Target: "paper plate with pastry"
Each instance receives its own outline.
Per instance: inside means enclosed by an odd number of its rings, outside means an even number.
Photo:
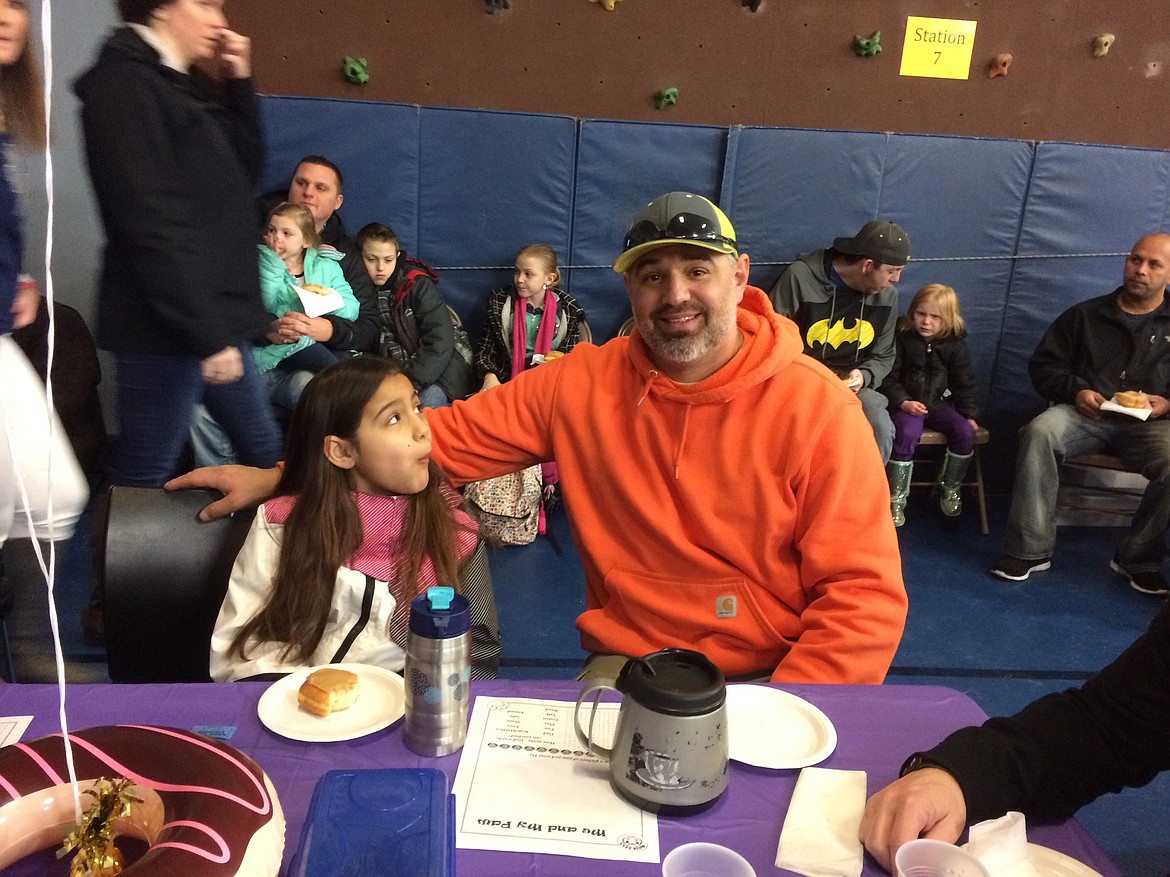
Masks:
[[[339,292],[334,289],[316,284],[308,283],[301,286],[293,286],[307,316],[316,317],[333,312],[344,306],[344,302]]]
[[[403,717],[405,710],[405,693],[403,679],[399,674],[377,666],[349,663],[342,663],[299,670],[273,683],[261,696],[257,710],[261,722],[272,731],[287,738],[308,742],[332,742],[357,738],[385,729]]]

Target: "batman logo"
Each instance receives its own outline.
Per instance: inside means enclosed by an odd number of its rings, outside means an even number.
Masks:
[[[830,327],[828,319],[815,322],[808,331],[806,338],[806,342],[811,348],[816,341],[830,347],[837,348],[846,343],[857,343],[859,348],[865,348],[873,342],[875,335],[874,329],[871,323],[865,320],[854,320],[851,328],[845,328],[845,320],[839,320]]]

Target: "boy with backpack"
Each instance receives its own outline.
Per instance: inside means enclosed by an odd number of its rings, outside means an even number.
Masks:
[[[355,242],[374,288],[373,301],[365,302],[354,326],[354,348],[360,352],[375,353],[397,360],[415,387],[422,407],[440,407],[467,396],[475,389],[471,365],[472,355],[468,337],[436,288],[437,273],[423,262],[408,257],[400,250],[397,235],[390,227],[372,222],[360,230]]]

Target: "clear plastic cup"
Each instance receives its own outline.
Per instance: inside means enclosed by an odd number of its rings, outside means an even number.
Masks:
[[[895,857],[895,877],[990,877],[988,870],[978,859],[955,845],[938,840],[928,839],[918,839],[903,844],[898,850]]]
[[[743,857],[731,849],[713,843],[698,842],[681,845],[668,853],[662,862],[662,877],[756,877],[754,869]]]

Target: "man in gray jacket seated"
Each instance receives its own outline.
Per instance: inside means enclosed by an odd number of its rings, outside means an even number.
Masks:
[[[892,367],[895,356],[894,334],[898,313],[898,294],[895,284],[910,256],[910,241],[905,231],[890,220],[875,220],[865,224],[853,237],[837,237],[832,247],[803,255],[784,272],[769,293],[774,309],[798,323],[806,354],[820,360],[840,377],[857,396],[872,427],[883,464],[889,461],[895,431],[887,409],[889,400],[877,390]]]

